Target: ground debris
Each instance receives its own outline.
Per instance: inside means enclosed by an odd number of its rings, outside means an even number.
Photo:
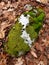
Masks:
[[[30,52],[35,58],[38,58],[36,52],[35,54],[35,50],[32,48]]]
[[[48,3],[48,0],[35,0],[42,3]]]
[[[24,59],[23,57],[17,58],[16,57],[14,58],[9,57],[9,54],[7,58],[6,54],[4,54],[2,50],[3,50],[2,47],[3,49],[3,44],[2,46],[3,42],[2,44],[3,40],[1,41],[0,39],[0,65],[49,65],[49,7],[47,6],[49,4],[48,1],[49,0],[39,0],[43,3],[42,4],[38,2],[37,2],[34,0],[9,0],[11,1],[7,0],[1,0],[0,3],[0,38],[4,38],[5,36],[5,32],[7,29],[6,28],[12,25],[10,24],[13,23],[14,23],[16,19],[16,17],[22,13],[23,10],[24,12],[24,9],[23,8],[26,3],[32,3],[30,4],[38,8],[38,7],[42,7],[40,8],[44,9],[46,15],[45,20],[43,23],[43,27],[40,32],[39,37],[35,43],[33,45],[33,49],[24,56]],[[43,5],[46,3],[47,5]]]
[[[25,60],[21,57],[19,58],[18,58],[15,64],[16,65],[23,65],[24,61]]]
[[[10,24],[6,22],[2,22],[0,26],[0,37],[1,39],[5,37],[5,34],[6,28],[10,26],[12,24]]]

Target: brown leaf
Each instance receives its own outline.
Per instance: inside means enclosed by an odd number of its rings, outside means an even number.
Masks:
[[[15,64],[16,65],[22,65],[24,61],[21,56],[20,58],[18,58]]]
[[[35,47],[36,49],[42,52],[44,51],[44,49],[41,44],[37,43],[36,42]]]
[[[0,26],[0,37],[1,39],[5,37],[5,33],[7,26],[8,28],[11,24],[6,22],[2,22]]]
[[[30,51],[32,55],[36,58],[37,58],[37,54],[35,52],[33,48],[32,47],[31,51]]]
[[[36,1],[44,3],[47,3],[49,1],[47,0],[36,0]]]
[[[43,61],[41,61],[37,64],[40,65],[45,65]]]

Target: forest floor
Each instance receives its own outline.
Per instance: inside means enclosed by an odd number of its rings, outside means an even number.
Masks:
[[[35,0],[29,0],[31,1],[27,0],[20,0],[22,1],[18,0],[20,1],[16,0],[8,0],[10,1],[6,0],[1,0],[0,3],[0,38],[4,38],[2,39],[0,39],[0,65],[49,65],[49,3],[48,2],[43,4],[43,3],[36,2]],[[39,37],[38,38],[32,47],[30,51],[31,52],[29,52],[24,56],[22,56],[18,58],[12,57],[8,55],[8,54],[4,52],[3,45],[7,38],[6,37],[10,27],[12,26],[9,26],[9,22],[11,24],[15,23],[15,22],[17,15],[20,15],[23,11],[23,6],[27,3],[29,3],[34,6],[38,8],[38,7],[42,8],[45,12],[46,16],[45,14],[45,20],[44,20],[42,29],[40,31]]]

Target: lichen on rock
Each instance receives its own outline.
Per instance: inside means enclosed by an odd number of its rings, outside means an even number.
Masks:
[[[27,12],[25,12],[21,14],[18,19],[20,19],[22,15],[23,14],[23,20],[21,19],[21,21],[20,20],[17,20],[16,24],[12,27],[8,35],[8,41],[5,43],[5,50],[8,54],[18,57],[18,56],[25,54],[30,50],[30,48],[32,46],[32,44],[34,42],[34,40],[36,40],[38,36],[40,29],[41,29],[43,22],[45,14],[44,11],[42,9],[37,9],[37,8],[35,8]],[[28,25],[24,26],[24,23],[21,24],[21,21],[24,22],[24,19],[26,19],[26,21],[25,22],[27,22],[28,21],[28,24],[26,23]],[[29,18],[28,19],[26,18],[28,14],[29,15]],[[29,40],[31,40],[32,42],[31,44],[29,43],[30,41]],[[26,33],[24,34],[24,32]],[[25,39],[24,37],[26,37]],[[27,41],[26,43],[25,41]],[[23,24],[23,25],[22,24]],[[23,36],[24,35],[24,36]],[[25,35],[26,35],[26,36]]]

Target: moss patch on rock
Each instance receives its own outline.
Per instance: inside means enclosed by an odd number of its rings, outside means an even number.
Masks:
[[[24,42],[24,39],[20,37],[22,33],[22,28],[23,26],[17,21],[15,25],[13,26],[8,35],[8,40],[5,44],[5,51],[9,54],[17,57],[23,54],[26,54],[30,49],[30,48],[28,44]],[[32,10],[28,12],[26,12],[22,13],[26,16],[28,13],[30,15],[29,22],[29,24],[26,28],[27,33],[30,35],[31,39],[32,41],[32,39],[36,39],[38,36],[40,30],[43,24],[43,22],[45,15],[44,11],[41,9],[36,9]]]

